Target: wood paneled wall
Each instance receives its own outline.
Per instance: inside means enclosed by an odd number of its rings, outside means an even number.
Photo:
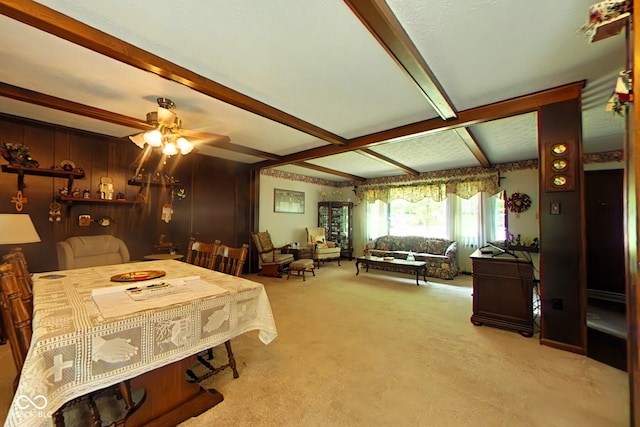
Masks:
[[[62,221],[49,222],[50,205],[58,194],[58,190],[67,185],[67,179],[26,175],[24,195],[27,199],[23,212],[30,215],[43,242],[22,245],[29,261],[30,270],[37,272],[58,269],[55,243],[70,236],[83,235],[111,234],[124,240],[130,251],[132,260],[141,260],[143,256],[152,252],[160,234],[165,234],[186,253],[186,245],[193,230],[194,209],[204,212],[216,211],[226,219],[225,223],[210,221],[206,226],[208,235],[236,239],[224,243],[233,246],[249,242],[249,186],[250,168],[246,165],[192,153],[187,156],[173,156],[164,163],[160,154],[151,155],[144,163],[145,172],[152,172],[161,169],[178,179],[186,191],[186,199],[173,198],[173,218],[168,224],[161,220],[162,205],[171,201],[171,189],[155,186],[148,188],[128,185],[127,181],[133,177],[140,162],[142,150],[127,140],[99,135],[47,124],[0,115],[0,142],[23,143],[29,147],[32,158],[38,161],[41,168],[48,168],[68,159],[85,170],[85,178],[75,180],[73,185],[81,191],[88,188],[93,198],[99,198],[100,177],[107,176],[113,179],[115,193],[123,192],[128,200],[134,200],[140,190],[147,195],[147,204],[108,204],[62,203]],[[196,200],[192,191],[195,175],[212,187],[234,185],[235,201],[203,197]],[[17,191],[17,174],[0,173],[0,213],[16,213],[15,207],[10,201]],[[78,218],[82,214],[89,214],[94,220],[107,216],[115,220],[109,227],[102,227],[94,221],[87,227],[79,227]],[[227,232],[231,229],[236,230],[232,235]],[[9,249],[0,246],[0,251]]]
[[[538,112],[539,157],[541,160],[539,170],[540,175],[539,208],[541,246],[540,251],[541,330],[540,335],[541,343],[582,354],[586,354],[586,299],[584,214],[583,177],[582,166],[578,160],[582,158],[580,103],[579,98],[541,107]],[[553,146],[560,143],[567,145],[572,156],[569,165],[567,189],[553,190],[549,175],[553,174],[550,164],[552,157],[549,152]]]

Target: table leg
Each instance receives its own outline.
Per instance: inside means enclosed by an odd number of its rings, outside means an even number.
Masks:
[[[416,285],[419,286],[419,269],[415,269],[416,281]]]
[[[356,261],[355,265],[356,269],[356,275],[360,274],[359,273],[359,264],[357,260]]]

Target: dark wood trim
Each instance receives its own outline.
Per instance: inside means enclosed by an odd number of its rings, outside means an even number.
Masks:
[[[579,99],[585,82],[584,80],[557,87],[463,111],[458,114],[458,118],[445,121],[439,118],[435,118],[359,137],[349,140],[348,144],[340,147],[329,145],[295,153],[283,157],[281,161],[267,161],[254,164],[253,167],[259,169],[299,162],[346,152],[368,147],[393,139],[412,135],[433,133],[460,128],[488,121],[511,117],[517,115],[536,111],[539,107],[573,99]]]
[[[419,172],[409,167],[387,157],[381,154],[375,152],[368,148],[363,148],[357,151],[362,154],[375,160],[380,161],[386,164],[399,169],[405,172],[410,175],[417,176],[419,175]]]
[[[572,352],[578,354],[586,355],[586,349],[580,346],[571,345],[563,342],[557,341],[551,339],[541,338],[540,340],[540,344],[566,351]]]
[[[627,115],[625,146],[625,169],[624,185],[625,197],[624,202],[626,207],[624,220],[625,228],[626,276],[627,312],[628,331],[627,356],[627,370],[629,377],[630,415],[630,426],[640,425],[640,357],[638,345],[640,314],[638,307],[640,300],[640,277],[638,273],[638,266],[640,262],[640,254],[638,250],[638,242],[640,238],[640,230],[638,226],[638,211],[640,207],[640,199],[637,194],[640,187],[640,174],[636,173],[640,165],[640,154],[636,137],[640,134],[640,110],[632,105]],[[633,77],[632,81],[634,93],[640,93],[640,64],[636,58],[640,58],[640,32],[631,30],[628,24],[626,33],[627,41],[627,60],[629,67],[633,69]],[[633,0],[633,6],[635,10],[640,10],[640,0]]]
[[[491,167],[491,164],[486,155],[482,149],[474,136],[468,128],[464,127],[454,130],[463,142],[468,149],[474,156],[478,161],[482,167],[487,168]]]
[[[381,45],[396,62],[403,71],[405,71],[441,118],[446,120],[456,118],[456,111],[447,95],[424,59],[391,10],[385,2],[373,0],[345,0],[346,4]]]
[[[217,99],[244,110],[253,113],[314,136],[332,144],[341,145],[346,144],[346,139],[243,94],[130,44],[47,7],[32,1],[8,0],[0,0],[0,14],[11,18],[126,64],[157,75],[171,81],[182,84],[194,90]]]

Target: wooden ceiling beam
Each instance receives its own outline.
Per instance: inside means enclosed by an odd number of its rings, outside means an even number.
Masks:
[[[243,146],[229,142],[220,141],[220,142],[214,140],[208,143],[206,142],[201,144],[230,151],[237,153],[245,154],[260,158],[274,161],[278,161],[282,159],[282,156]]]
[[[157,75],[171,81],[175,82],[244,110],[261,116],[336,145],[344,145],[348,140],[264,103],[204,77],[176,64],[155,55],[47,7],[32,1],[20,0],[0,0],[0,14],[11,18],[126,64]]]
[[[393,139],[416,135],[435,133],[455,129],[485,122],[537,111],[538,107],[572,99],[579,99],[585,80],[577,82],[490,104],[466,110],[459,113],[457,118],[445,121],[439,118],[435,118],[351,139],[347,145],[339,147],[329,145],[303,151],[284,156],[281,162],[271,162],[267,161],[252,165],[257,169],[276,166],[282,164],[304,161],[351,151],[372,146]]]
[[[366,178],[355,175],[350,174],[321,166],[306,162],[298,162],[292,164],[297,166],[333,175],[338,176],[352,180],[363,182],[366,181]]]
[[[417,86],[420,91],[442,119],[446,120],[456,118],[456,112],[449,98],[415,45],[384,0],[344,0],[347,5],[380,44]]]
[[[144,130],[154,129],[155,127],[149,124],[144,120],[131,117],[67,100],[27,89],[0,82],[0,96],[9,98],[24,102],[70,113],[128,127]]]
[[[372,150],[368,148],[360,148],[362,149],[355,151],[361,154],[377,161],[380,161],[395,168],[399,169],[410,175],[414,176],[418,176],[419,172],[407,166],[389,158]]]
[[[0,82],[0,96],[49,108],[118,125],[143,130],[155,129],[155,126],[151,125],[144,120],[139,119],[97,108],[23,88]],[[231,143],[228,136],[202,132],[198,132],[184,129],[184,136],[195,139],[206,140],[204,144],[238,153],[246,154],[272,161],[280,161],[282,156]]]
[[[482,149],[474,136],[468,128],[464,127],[453,129],[463,142],[467,148],[474,156],[478,161],[482,167],[487,168],[491,167],[491,164],[486,155]]]

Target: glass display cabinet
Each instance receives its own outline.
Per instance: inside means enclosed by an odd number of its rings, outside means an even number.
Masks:
[[[353,202],[318,202],[318,227],[324,227],[327,240],[331,241],[341,248],[341,256],[351,260],[353,257],[352,232],[352,218]]]

